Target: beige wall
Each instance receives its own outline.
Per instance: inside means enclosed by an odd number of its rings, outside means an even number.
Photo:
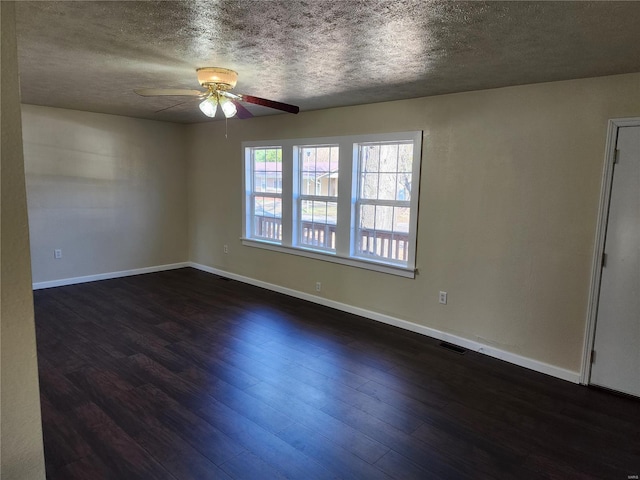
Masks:
[[[1,378],[0,413],[0,475],[3,480],[32,480],[45,479],[38,383],[29,250],[29,243],[21,134],[18,70],[16,48],[14,3],[10,2],[0,2],[1,32],[1,116],[0,120],[1,142],[1,242],[0,250],[1,284],[0,372]]]
[[[184,126],[174,124],[101,114],[27,105],[23,105],[23,126],[24,150],[34,282],[39,282],[168,264],[187,261],[187,230],[185,138]],[[63,259],[54,259],[54,249],[62,249]]]
[[[228,140],[224,138],[224,122],[206,123],[189,126],[189,213],[190,259],[195,262],[315,295],[315,282],[321,280],[326,298],[436,329],[575,372],[580,369],[607,122],[609,118],[640,115],[640,74],[626,75],[514,87],[336,109],[229,122]],[[241,141],[399,131],[424,130],[424,138],[417,257],[419,275],[413,280],[241,245]],[[449,303],[445,306],[438,304],[438,290],[449,292]],[[229,244],[229,254],[223,254],[223,244]]]

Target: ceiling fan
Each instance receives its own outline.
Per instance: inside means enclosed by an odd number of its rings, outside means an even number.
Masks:
[[[214,118],[219,104],[225,117],[230,118],[236,115],[241,119],[252,118],[253,114],[239,102],[251,103],[295,114],[299,113],[299,107],[292,105],[249,95],[233,93],[229,92],[236,86],[238,73],[230,69],[215,67],[204,67],[196,70],[198,81],[205,91],[184,89],[135,89],[135,93],[142,96],[181,96],[194,97],[203,101],[199,104],[200,110],[208,117]],[[167,108],[172,108],[186,102],[182,102]]]

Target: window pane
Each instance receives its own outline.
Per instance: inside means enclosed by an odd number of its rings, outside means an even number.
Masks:
[[[274,182],[270,191],[276,193],[282,193],[282,173],[281,171],[276,173],[274,178]]]
[[[337,197],[338,168],[339,168],[339,150],[337,146],[306,146],[299,149],[301,170],[300,191],[301,195],[329,196]]]
[[[281,218],[282,203],[280,198],[256,196],[254,206],[254,215],[259,216]]]
[[[304,195],[315,195],[316,187],[316,181],[315,172],[302,172],[302,181],[300,187],[301,191],[300,193]]]
[[[316,157],[314,148],[301,148],[302,164],[302,170],[307,171],[315,171],[315,167]]]
[[[363,172],[379,172],[379,145],[365,145],[361,147],[361,167]]]
[[[329,175],[328,180],[328,191],[327,196],[333,197],[337,197],[338,195],[338,187],[337,183],[338,183],[337,173],[333,173]]]
[[[360,193],[361,198],[368,199],[377,199],[378,193],[378,173],[363,173],[362,176],[361,190]]]
[[[360,208],[360,217],[357,242],[356,243],[356,247],[360,253],[369,254],[374,254],[375,238],[375,206],[371,205],[362,205]]]
[[[280,220],[282,207],[281,199],[272,197],[256,196],[254,199],[254,207],[253,230],[255,236],[272,240],[276,240],[280,241],[282,239],[281,218]]]
[[[254,191],[257,192],[265,192],[266,190],[266,172],[262,171],[255,171],[254,174]]]
[[[412,172],[413,156],[413,143],[407,144],[401,144],[399,147],[398,170],[400,172]]]
[[[387,200],[395,200],[396,198],[397,176],[394,174],[381,173],[379,176],[378,199]]]
[[[393,223],[393,207],[387,206],[376,206],[375,217],[375,227],[376,231],[391,231]]]
[[[331,171],[337,173],[339,165],[339,147],[335,146],[331,147],[330,148],[330,167]]]
[[[368,256],[373,256],[390,261],[406,262],[408,258],[410,208],[375,205],[362,205],[360,211],[360,226],[356,246],[359,253]]]
[[[410,201],[411,197],[411,185],[412,177],[411,173],[400,173],[398,175],[397,198],[395,199],[402,201]]]
[[[409,233],[410,215],[410,208],[398,207],[394,207],[393,231],[399,233]]]
[[[398,144],[393,144],[391,145],[382,145],[380,151],[380,172],[397,172],[398,154]]]
[[[326,220],[328,224],[335,225],[337,224],[337,203],[335,202],[327,202],[327,208],[326,206],[327,213]]]
[[[280,148],[255,148],[252,150],[253,158],[254,183],[253,184],[254,192],[262,192],[281,193],[282,163],[282,153]]]
[[[360,229],[375,229],[375,206],[371,205],[362,205],[360,209]]]
[[[335,234],[337,214],[337,202],[311,201],[302,200],[301,205],[301,215],[302,219],[300,229],[300,242],[303,244],[333,250],[335,249]]]
[[[302,200],[301,203],[300,214],[303,222],[312,222],[313,220],[313,203],[312,201]]]
[[[316,223],[320,222],[321,223],[326,223],[326,202],[317,201],[313,201],[313,221]]]

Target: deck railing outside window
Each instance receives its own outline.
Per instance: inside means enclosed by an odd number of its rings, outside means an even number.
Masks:
[[[406,261],[408,256],[409,236],[389,231],[360,229],[362,250],[361,254],[374,256],[385,259],[397,261]],[[336,226],[329,224],[320,224],[302,221],[302,236],[305,245],[315,246],[335,249],[336,233]],[[282,240],[282,227],[280,218],[261,216],[255,216],[255,235],[264,239],[278,241]]]

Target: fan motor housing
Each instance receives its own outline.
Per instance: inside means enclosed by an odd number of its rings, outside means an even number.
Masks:
[[[204,67],[196,70],[199,83],[203,86],[208,87],[214,87],[219,90],[229,90],[235,87],[237,82],[238,73],[232,70],[218,67]]]

